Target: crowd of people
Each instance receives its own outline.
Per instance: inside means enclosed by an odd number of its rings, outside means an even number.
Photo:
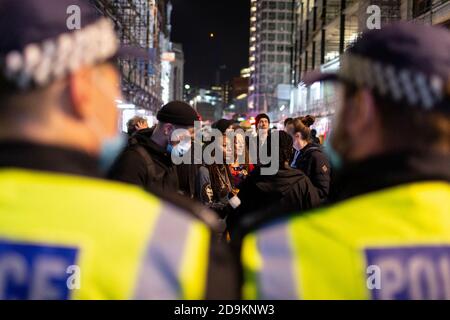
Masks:
[[[157,115],[158,123],[150,129],[145,118],[135,117],[128,124],[128,141],[117,131],[118,111],[115,102],[120,95],[120,79],[114,60],[121,55],[112,22],[91,13],[91,7],[85,0],[27,0],[26,11],[21,1],[3,0],[0,7],[0,112],[0,299],[441,299],[450,299],[448,276],[450,249],[450,32],[446,29],[402,22],[364,33],[343,56],[338,74],[311,73],[303,79],[305,86],[318,81],[335,81],[339,105],[330,139],[323,145],[317,136],[312,115],[285,120],[285,130],[270,129],[271,120],[265,113],[257,116],[254,128],[225,119],[213,123],[207,140],[197,112],[188,104],[177,100],[162,106]],[[83,25],[77,30],[67,30],[67,7],[75,3],[81,8]]]
[[[244,129],[238,121],[222,119],[212,124],[211,128],[220,131],[220,137],[206,142],[195,140],[194,125],[201,118],[191,106],[180,101],[174,101],[162,107],[157,116],[159,123],[149,130],[147,120],[140,116],[133,117],[127,124],[129,140],[128,145],[119,157],[109,174],[111,179],[136,185],[150,192],[156,189],[179,194],[201,203],[215,212],[226,228],[222,233],[229,241],[231,233],[242,228],[240,221],[246,221],[245,228],[249,228],[250,221],[256,224],[287,213],[304,211],[326,204],[330,192],[331,168],[323,146],[311,127],[315,121],[314,117],[309,116],[286,120],[284,132],[270,129],[271,121],[267,114],[259,114],[256,118],[254,128]],[[275,146],[278,153],[276,175],[261,175],[261,167],[268,166],[260,164],[258,151],[256,156],[251,155],[248,135],[255,137],[259,152],[265,144],[271,153],[271,146]],[[198,144],[202,152],[209,146],[215,144],[223,161],[208,163],[201,156],[198,161],[176,165],[172,160],[172,154],[194,153],[192,146]],[[173,133],[176,128],[186,129],[189,134],[190,143],[185,144],[182,137],[173,138]],[[267,216],[261,212],[263,208],[268,212],[278,212]],[[178,148],[184,143],[184,148]]]

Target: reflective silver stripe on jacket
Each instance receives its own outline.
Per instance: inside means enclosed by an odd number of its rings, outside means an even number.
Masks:
[[[295,278],[294,267],[294,257],[291,248],[287,223],[283,223],[260,231],[257,239],[257,243],[259,251],[263,260],[263,264],[260,272],[257,277],[259,285],[259,298],[267,300],[282,299],[298,299],[299,297],[296,286],[297,282]]]
[[[162,207],[162,211],[155,226],[153,233],[151,236],[147,254],[142,263],[140,273],[136,281],[135,299],[147,300],[151,299],[170,300],[181,299],[180,295],[181,291],[179,277],[185,246],[192,220],[187,213],[185,214],[178,208],[172,205],[165,203]]]

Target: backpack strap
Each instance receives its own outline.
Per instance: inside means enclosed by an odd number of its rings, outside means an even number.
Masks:
[[[134,150],[145,160],[148,177],[151,177],[153,173],[154,164],[152,159],[145,148],[138,144],[134,144],[133,147]]]

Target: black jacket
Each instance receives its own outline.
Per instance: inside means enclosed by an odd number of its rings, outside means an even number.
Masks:
[[[179,185],[176,166],[172,162],[170,154],[163,148],[154,142],[151,138],[154,129],[146,129],[138,132],[131,138],[128,146],[119,157],[110,172],[109,176],[111,179],[136,185],[141,187],[148,191],[155,189],[172,192],[178,192]]]
[[[330,191],[331,171],[331,167],[328,159],[321,146],[316,144],[308,144],[302,149],[293,166],[293,167],[302,171],[308,176],[317,191],[322,202],[326,201]]]
[[[234,213],[228,217],[227,222],[228,228],[232,231],[239,229],[239,234],[245,230],[252,229],[264,222],[281,216],[288,213],[304,211],[320,205],[320,199],[316,190],[308,178],[299,170],[291,168],[280,170],[276,175],[270,176],[265,176],[260,174],[260,168],[256,168],[250,175],[241,185],[238,196],[242,203]]]

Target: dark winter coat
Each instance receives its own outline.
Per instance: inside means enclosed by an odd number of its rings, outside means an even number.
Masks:
[[[151,138],[154,129],[146,129],[138,132],[131,138],[128,146],[118,158],[109,175],[111,179],[140,186],[148,191],[159,189],[163,191],[174,192],[179,192],[179,185],[176,166],[172,162],[170,154],[163,148],[154,142]]]
[[[322,202],[326,201],[330,191],[331,169],[329,161],[321,146],[316,144],[308,144],[301,150],[299,155],[295,161],[293,167],[302,171],[308,176],[317,191]]]
[[[236,228],[240,228],[242,223],[246,225],[245,228],[252,228],[266,221],[288,213],[305,211],[320,205],[320,199],[316,189],[305,174],[299,170],[291,168],[280,170],[276,175],[270,176],[265,176],[260,174],[260,169],[256,168],[240,186],[240,191],[238,195],[241,201],[241,205],[228,217],[227,222],[228,228],[232,231]]]

